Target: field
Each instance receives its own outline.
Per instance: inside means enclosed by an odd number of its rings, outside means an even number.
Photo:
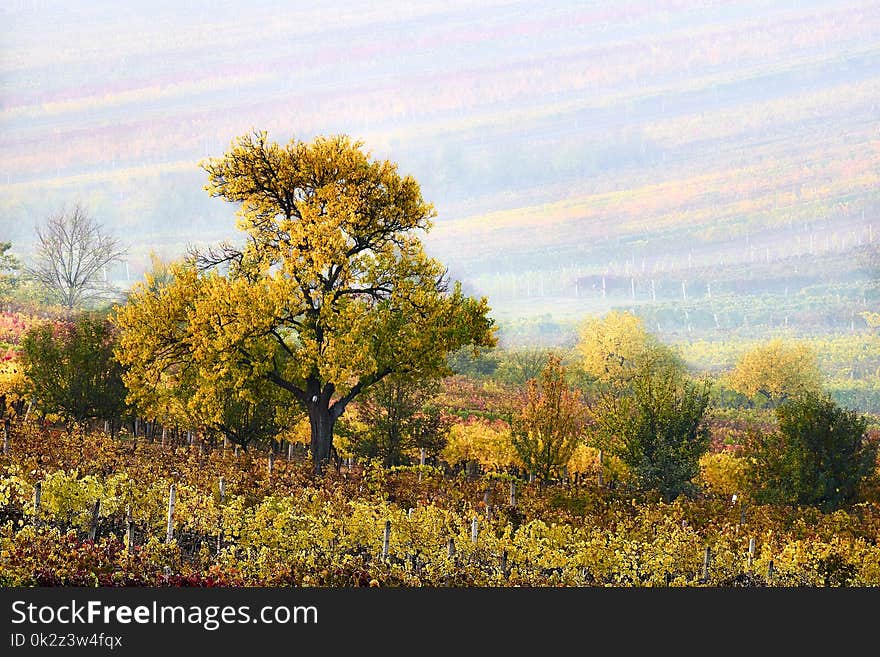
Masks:
[[[115,439],[97,431],[66,432],[30,423],[13,425],[5,454],[0,456],[1,582],[3,586],[37,585],[114,586],[268,586],[855,586],[880,584],[880,550],[875,543],[880,526],[880,496],[874,483],[862,503],[830,514],[811,508],[751,504],[743,491],[733,503],[729,484],[711,457],[704,459],[701,494],[668,503],[624,485],[599,486],[595,464],[563,480],[540,484],[501,470],[469,471],[429,465],[384,469],[376,464],[345,461],[322,478],[315,478],[300,449],[276,453],[244,452],[185,438],[134,437],[128,429]],[[718,421],[716,457],[738,430],[735,423]],[[169,513],[170,486],[175,488],[173,510]]]

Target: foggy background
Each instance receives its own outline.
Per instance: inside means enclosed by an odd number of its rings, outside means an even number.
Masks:
[[[613,307],[636,309],[650,329],[671,340],[759,335],[782,329],[797,335],[868,331],[858,313],[878,307],[875,248],[880,235],[880,37],[880,3],[783,1],[488,2],[186,2],[11,2],[0,8],[4,27],[0,51],[0,240],[13,242],[13,252],[27,260],[38,221],[78,201],[129,247],[128,261],[110,275],[124,286],[142,277],[151,250],[168,259],[182,256],[186,248],[236,238],[234,206],[208,196],[199,160],[221,156],[235,137],[264,128],[276,142],[344,132],[362,141],[375,157],[390,158],[418,180],[439,215],[425,245],[471,293],[487,295],[507,342],[558,344],[571,339],[573,322]]]

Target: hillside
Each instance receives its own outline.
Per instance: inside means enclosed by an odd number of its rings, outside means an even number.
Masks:
[[[0,14],[8,27],[2,61],[0,237],[28,255],[36,221],[78,199],[131,245],[127,281],[140,277],[151,249],[176,257],[188,246],[234,236],[232,208],[206,196],[200,159],[221,155],[232,138],[256,128],[279,140],[345,131],[415,176],[439,215],[427,247],[475,292],[487,294],[500,321],[548,314],[557,323],[616,306],[637,307],[652,327],[672,339],[785,329],[800,334],[865,330],[857,313],[877,307],[875,248],[880,237],[880,141],[877,125],[880,84],[880,5],[875,2],[746,2],[642,1],[619,3],[513,2],[388,4],[337,3],[332,12],[258,0],[243,13],[234,3],[110,3],[6,3]],[[122,266],[113,275],[126,282]]]

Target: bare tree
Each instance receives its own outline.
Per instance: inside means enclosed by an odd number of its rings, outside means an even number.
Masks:
[[[106,280],[105,267],[119,260],[125,253],[117,239],[104,233],[102,226],[90,217],[80,205],[76,204],[71,212],[63,211],[48,218],[45,225],[36,229],[38,241],[34,267],[28,267],[28,274],[47,289],[65,308],[70,309],[110,295],[116,289]]]

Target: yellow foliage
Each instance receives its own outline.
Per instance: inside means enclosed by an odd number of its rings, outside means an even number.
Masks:
[[[595,448],[580,443],[575,449],[567,464],[568,469],[570,473],[591,473],[596,471],[599,466],[599,450]]]
[[[585,409],[577,392],[568,387],[565,381],[565,369],[557,356],[551,355],[539,378],[528,380],[525,400],[514,419],[511,439],[520,459],[531,473],[546,479],[557,473],[568,461],[583,437]]]
[[[581,360],[581,366],[587,374],[604,383],[624,383],[630,379],[636,371],[646,365],[661,366],[674,366],[679,362],[673,351],[658,341],[644,329],[642,320],[629,312],[611,311],[601,318],[588,319],[579,329],[580,340],[576,348]]]
[[[278,435],[279,439],[283,439],[291,443],[305,445],[309,444],[311,437],[310,425],[308,417],[303,415],[287,430]]]
[[[880,313],[866,311],[859,314],[865,320],[869,327],[874,328],[880,327]]]
[[[747,463],[744,458],[726,452],[704,454],[700,460],[700,472],[696,482],[701,485],[709,492],[727,498],[731,498],[733,494],[737,494],[739,498],[743,498],[747,491],[746,474]]]
[[[239,205],[237,227],[247,236],[240,251],[229,245],[203,255],[198,267],[171,266],[161,284],[155,275],[134,289],[116,317],[122,332],[117,357],[128,368],[126,379],[135,400],[155,405],[185,398],[184,415],[210,414],[225,395],[276,385],[289,399],[287,405],[308,408],[315,424],[314,455],[321,460],[329,458],[332,424],[360,392],[390,374],[442,375],[448,373],[447,354],[466,345],[484,347],[495,346],[494,327],[486,300],[464,296],[460,284],[448,282],[444,265],[427,256],[416,232],[429,229],[435,212],[412,177],[399,174],[393,162],[372,160],[361,144],[345,136],[320,137],[309,143],[292,140],[285,146],[269,141],[264,131],[236,139],[226,156],[201,163],[209,178],[208,193]]]
[[[23,398],[25,394],[25,385],[26,381],[23,369],[15,360],[0,361],[0,395],[5,396],[7,403],[7,409],[0,409],[0,416],[8,412],[12,403]]]
[[[735,390],[750,397],[760,393],[769,400],[780,401],[788,397],[810,392],[820,392],[822,376],[818,367],[816,354],[807,344],[799,342],[787,342],[780,339],[775,339],[765,344],[754,348],[742,356],[729,376],[730,383]]]
[[[520,467],[522,464],[511,441],[511,434],[509,426],[502,422],[491,423],[478,419],[472,418],[467,421],[454,424],[450,429],[448,442],[441,455],[444,460],[452,464],[468,461],[478,461],[484,468],[497,469],[513,466]]]

